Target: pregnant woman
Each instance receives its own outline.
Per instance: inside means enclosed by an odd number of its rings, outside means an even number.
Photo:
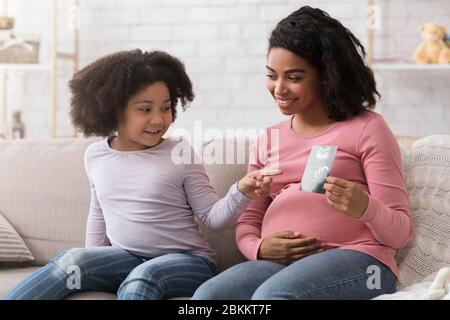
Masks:
[[[257,170],[278,161],[282,174],[274,177],[269,196],[253,201],[243,213],[237,223],[236,236],[237,245],[249,261],[234,266],[201,285],[194,295],[194,299],[367,299],[394,291],[398,268],[394,257],[397,249],[404,247],[411,238],[413,230],[405,187],[399,147],[393,134],[380,114],[373,111],[378,93],[372,72],[364,63],[365,51],[359,40],[339,22],[321,10],[303,6],[279,22],[270,35],[267,59],[267,87],[280,111],[289,118],[285,121],[270,127],[255,145],[248,171]],[[336,148],[335,159],[330,172],[323,184],[322,192],[308,192],[300,187],[313,145]],[[279,136],[278,141],[272,141],[274,136]]]

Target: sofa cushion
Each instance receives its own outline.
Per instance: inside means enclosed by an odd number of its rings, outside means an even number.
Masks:
[[[84,167],[84,151],[89,144],[98,139],[79,139],[18,140],[0,141],[0,181],[8,181],[8,183],[0,183],[0,210],[21,236],[36,259],[35,263],[39,265],[45,264],[60,251],[74,247],[84,246],[85,225],[88,211],[90,193],[89,186]]]
[[[23,240],[13,227],[3,216],[0,211],[0,262],[18,262],[31,261],[35,259],[25,244]]]
[[[0,268],[0,299],[4,298],[5,295],[14,288],[17,284],[28,276],[33,272],[37,271],[40,267],[26,267],[24,268]],[[67,300],[116,300],[116,295],[111,293],[103,292],[84,292],[82,293],[77,293],[68,297]]]
[[[18,268],[4,267],[0,267],[0,300],[10,291],[21,281],[33,272],[39,269],[39,267],[22,267]]]
[[[400,272],[397,288],[400,289],[419,282],[428,275],[437,271],[441,268],[450,266],[450,136],[428,136],[415,142],[411,150],[411,155],[409,159],[406,181],[412,218],[414,225],[413,239],[406,248],[398,250],[396,258],[399,264]]]

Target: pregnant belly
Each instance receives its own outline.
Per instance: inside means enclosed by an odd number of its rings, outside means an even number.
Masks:
[[[370,231],[364,223],[356,219],[353,219],[341,212],[328,205],[324,194],[299,191],[299,184],[291,184],[280,192],[275,198],[267,210],[262,225],[262,237],[264,238],[276,232],[289,230],[297,232],[306,237],[320,237],[323,243],[332,247],[348,244],[354,244],[361,241],[365,242],[373,239]]]

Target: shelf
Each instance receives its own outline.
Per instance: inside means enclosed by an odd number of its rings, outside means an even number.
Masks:
[[[432,71],[449,70],[450,72],[450,64],[431,64],[421,65],[410,63],[374,63],[372,67],[372,69],[376,71],[383,70],[389,70],[396,71],[400,70],[413,71]]]
[[[47,64],[20,64],[0,63],[0,70],[4,71],[13,70],[51,70],[51,65]]]
[[[42,71],[49,72],[50,76],[50,121],[51,125],[50,132],[50,136],[54,138],[58,137],[57,130],[57,109],[58,69],[58,61],[61,59],[73,61],[73,72],[78,71],[79,61],[79,27],[73,28],[74,38],[74,45],[73,52],[64,53],[58,52],[58,31],[63,29],[59,27],[58,21],[60,23],[58,7],[59,0],[48,0],[51,2],[50,11],[51,20],[50,27],[50,61],[45,61],[42,63],[0,63],[0,89],[3,93],[3,97],[0,97],[1,110],[0,111],[0,137],[6,126],[8,114],[8,72],[21,71],[33,71],[37,72]],[[79,4],[80,0],[73,0],[73,5],[76,9],[73,18],[79,22]],[[0,2],[4,2],[4,6],[2,14],[6,16],[7,0],[0,0]],[[74,137],[79,136],[74,128]]]

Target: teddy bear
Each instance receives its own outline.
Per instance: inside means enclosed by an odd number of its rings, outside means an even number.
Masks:
[[[417,64],[425,64],[446,63],[450,63],[450,48],[445,44],[444,40],[446,37],[446,29],[444,26],[434,23],[428,23],[423,25],[419,28],[419,32],[420,32],[424,41],[417,49],[413,54],[413,58]]]

